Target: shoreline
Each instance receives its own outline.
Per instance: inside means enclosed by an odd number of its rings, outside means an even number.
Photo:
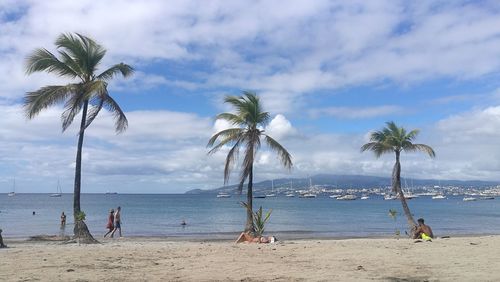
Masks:
[[[106,239],[100,244],[84,245],[26,241],[8,243],[9,248],[1,249],[0,280],[11,281],[212,281],[424,281],[500,281],[500,265],[496,248],[500,243],[500,235],[487,236],[438,238],[430,242],[415,243],[409,239],[373,238],[360,238],[336,240],[313,239],[279,241],[273,244],[235,244],[231,241],[176,241],[154,238],[127,238],[112,240]]]
[[[163,242],[223,242],[235,240],[240,234],[236,232],[234,233],[223,233],[219,236],[211,236],[184,235],[162,236],[138,235],[110,238],[103,238],[101,234],[97,235],[93,234],[95,239],[100,242],[104,242],[116,240],[147,241],[156,242],[154,241]],[[332,240],[380,239],[406,240],[404,239],[414,240],[407,236],[381,235],[361,236],[331,236],[327,235],[323,236],[298,236],[297,233],[290,233],[288,234],[281,232],[275,233],[266,233],[265,236],[276,236],[281,241],[298,241],[319,240],[323,240],[327,241]],[[462,238],[472,238],[481,237],[500,236],[498,233],[483,233],[463,234],[459,233],[440,236],[437,236],[436,239]],[[39,242],[50,242],[50,240],[30,240],[31,238],[39,236],[59,236],[54,234],[40,234],[27,237],[3,237],[5,243]]]

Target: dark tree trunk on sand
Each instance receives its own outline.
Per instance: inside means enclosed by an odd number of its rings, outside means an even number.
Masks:
[[[255,232],[253,224],[253,165],[250,169],[249,176],[247,196],[247,219],[245,228],[245,232],[246,232],[254,233]]]
[[[0,229],[0,248],[5,248],[8,247],[4,244],[2,234],[2,229]]]
[[[410,228],[410,235],[413,239],[414,232],[416,228],[416,223],[413,217],[406,201],[405,197],[401,188],[401,183],[400,174],[401,170],[400,159],[400,152],[396,150],[396,162],[393,169],[392,182],[392,189],[395,194],[400,198],[402,204],[403,210],[407,218],[407,221]]]
[[[81,175],[82,153],[84,134],[85,130],[86,120],[88,105],[88,100],[84,102],[82,112],[82,116],[79,134],[77,150],[76,163],[75,173],[74,192],[74,201],[73,205],[74,213],[74,239],[78,239],[80,243],[97,243],[97,242],[90,233],[84,221],[79,219],[77,215],[81,212],[80,204],[81,182]]]

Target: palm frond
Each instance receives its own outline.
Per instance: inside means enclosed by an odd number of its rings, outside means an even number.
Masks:
[[[426,153],[432,158],[433,158],[436,156],[435,152],[432,147],[429,146],[425,144],[412,144],[412,146],[410,147],[404,148],[404,150],[409,152],[420,151]]]
[[[256,149],[257,144],[255,144],[254,140],[250,140],[246,139],[246,145],[245,152],[242,164],[242,169],[240,175],[240,179],[242,183],[245,179],[247,179],[250,173],[253,169],[253,164],[255,159]]]
[[[393,152],[394,150],[392,146],[388,146],[386,143],[380,142],[371,142],[364,144],[361,148],[361,152],[368,151],[372,151],[375,155],[378,158],[384,154],[387,153]]]
[[[419,134],[420,130],[416,129],[415,129],[411,131],[407,134],[406,133],[405,139],[409,141],[414,141],[418,134]]]
[[[62,126],[62,130],[63,132],[67,130],[72,123],[74,119],[74,118],[81,110],[84,104],[85,103],[89,103],[87,102],[89,101],[84,99],[84,95],[72,95],[66,102],[64,107],[65,109],[62,114],[61,116]]]
[[[125,114],[121,108],[115,100],[109,95],[105,95],[103,98],[104,102],[104,107],[113,114],[115,121],[115,130],[117,133],[121,133],[127,129],[128,125],[128,121]]]
[[[236,142],[240,137],[243,131],[241,128],[229,128],[231,129],[226,129],[219,132],[218,132],[211,137],[208,142],[207,147],[212,147],[219,138],[223,138],[222,139],[219,144],[218,144],[209,151],[208,154],[212,154],[219,150],[221,147],[231,142]]]
[[[226,157],[226,160],[224,170],[224,185],[228,182],[233,164],[235,159],[237,158],[239,152],[240,144],[241,139],[238,139],[228,153]]]
[[[24,98],[23,107],[27,118],[31,119],[37,115],[43,110],[58,103],[62,102],[67,99],[70,95],[74,95],[79,87],[74,84],[69,84],[62,86],[47,86],[43,87],[36,91],[27,93]]]
[[[45,71],[49,73],[53,72],[61,76],[68,76],[74,78],[79,76],[78,72],[77,72],[68,65],[61,61],[54,55],[46,49],[35,49],[32,54],[27,57],[25,65],[26,74],[31,74],[35,72]]]
[[[287,168],[287,169],[291,169],[293,165],[292,162],[292,158],[289,152],[278,142],[274,139],[268,135],[265,135],[265,139],[267,144],[271,149],[277,153],[283,166]]]
[[[131,66],[128,65],[123,63],[119,63],[106,70],[97,76],[96,78],[100,80],[109,80],[113,78],[120,73],[123,77],[127,77],[133,74],[134,70]]]
[[[217,121],[218,120],[221,119],[229,122],[233,125],[237,125],[241,126],[245,125],[246,120],[241,117],[232,113],[222,113],[216,116]]]
[[[88,113],[86,121],[85,129],[93,122],[98,115],[104,104],[104,100],[99,97],[97,102],[96,105],[92,105],[90,109],[89,108]]]
[[[59,36],[55,43],[58,48],[63,48],[73,59],[81,68],[87,75],[92,76],[94,71],[99,63],[105,55],[106,51],[103,47],[90,38],[82,35],[78,33],[75,35],[67,33],[69,34],[63,34]]]

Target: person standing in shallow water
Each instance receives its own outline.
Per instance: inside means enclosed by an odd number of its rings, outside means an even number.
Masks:
[[[114,209],[111,209],[108,217],[108,221],[106,227],[108,230],[108,232],[103,236],[104,238],[114,230]],[[112,238],[112,235],[111,236]]]
[[[66,216],[64,212],[62,212],[61,217],[61,227],[64,227],[66,224]]]
[[[110,236],[112,239],[114,235],[114,234],[118,229],[119,233],[119,236],[122,237],[121,224],[121,207],[119,206],[114,214],[114,223],[115,225],[113,230]]]

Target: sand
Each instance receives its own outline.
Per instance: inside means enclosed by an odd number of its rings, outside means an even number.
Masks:
[[[436,239],[432,242],[415,243],[408,239],[371,239],[309,240],[286,241],[275,244],[237,244],[227,241],[199,242],[171,241],[167,238],[161,239],[136,238],[104,239],[100,245],[65,245],[55,242],[18,242],[7,241],[9,249],[0,249],[0,281],[7,281],[374,281],[500,281],[500,236],[482,236],[480,237],[460,237],[445,239]]]

